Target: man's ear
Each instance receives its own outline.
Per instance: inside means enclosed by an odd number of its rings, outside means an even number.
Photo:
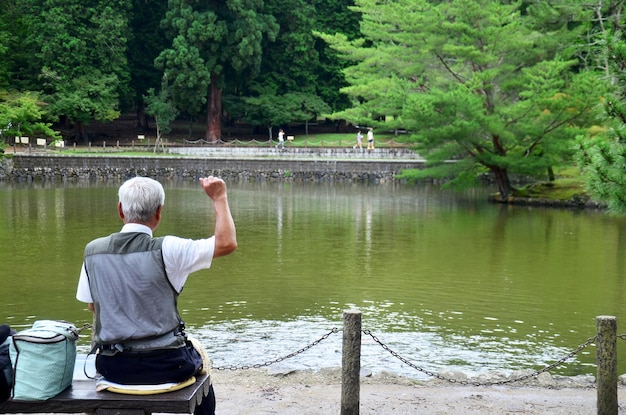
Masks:
[[[118,205],[118,213],[119,217],[123,220],[124,219],[124,215],[121,202],[119,202]]]
[[[161,218],[162,208],[162,206],[159,206],[156,211],[155,214],[155,219],[158,221],[156,222],[160,222]]]

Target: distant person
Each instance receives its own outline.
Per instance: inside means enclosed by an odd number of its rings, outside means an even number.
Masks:
[[[229,208],[226,184],[222,179],[211,176],[199,179],[202,190],[212,201],[215,216],[214,235],[201,239],[190,239],[173,236],[153,237],[153,231],[160,225],[165,197],[163,186],[157,181],[146,177],[134,177],[123,183],[118,190],[118,213],[124,224],[121,231],[89,242],[85,248],[76,296],[79,301],[87,303],[90,310],[94,313],[95,325],[93,338],[98,351],[96,355],[96,369],[106,380],[125,385],[141,385],[183,382],[203,370],[202,351],[198,351],[187,337],[177,306],[177,300],[191,272],[210,268],[214,259],[232,253],[237,247],[235,225]],[[210,415],[215,414],[215,396],[211,384],[207,396],[196,409],[195,414]],[[203,210],[188,219],[197,224],[202,220],[208,234],[211,225],[203,219],[208,214]]]
[[[374,140],[373,129],[371,126],[368,130],[367,135],[368,145],[367,149],[370,150],[374,149]]]
[[[284,130],[282,129],[280,129],[278,133],[278,145],[277,143],[276,148],[277,150],[280,145],[281,149],[284,149],[285,135]]]
[[[362,149],[362,140],[363,136],[360,130],[357,132],[356,141],[357,139],[356,143],[353,147],[355,150],[358,146],[359,149]]]

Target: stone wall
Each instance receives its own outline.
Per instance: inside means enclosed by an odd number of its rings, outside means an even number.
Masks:
[[[387,160],[338,159],[266,158],[223,158],[164,156],[155,157],[101,155],[87,156],[27,153],[17,153],[10,159],[5,159],[0,166],[0,180],[14,180],[18,181],[45,180],[121,179],[138,175],[176,179],[194,179],[212,174],[229,180],[283,180],[306,181],[384,181],[393,180],[394,175],[405,169],[419,168],[424,165],[422,160],[393,159]]]
[[[282,150],[277,149],[272,146],[264,147],[242,147],[220,146],[168,147],[167,149],[168,153],[202,157],[231,158],[247,158],[251,157],[256,158],[263,157],[287,159],[294,158],[330,159],[393,160],[425,160],[413,150],[404,147],[388,148],[377,148],[369,150],[365,149],[355,149],[351,147],[291,147],[288,145]]]

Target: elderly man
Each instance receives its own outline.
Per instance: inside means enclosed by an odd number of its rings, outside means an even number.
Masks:
[[[237,247],[235,225],[229,208],[226,185],[222,179],[210,176],[199,179],[202,189],[212,201],[215,213],[215,231],[213,236],[196,240],[170,236],[155,238],[152,233],[160,225],[165,196],[164,189],[158,181],[144,177],[135,177],[122,184],[119,189],[118,213],[124,224],[120,232],[96,239],[87,244],[77,290],[77,300],[88,303],[95,316],[94,340],[98,349],[96,368],[105,379],[122,384],[156,384],[184,381],[202,369],[202,357],[186,337],[182,321],[177,310],[177,299],[190,273],[210,267],[214,258],[231,254]],[[195,413],[215,414],[215,396],[211,387],[210,394]]]

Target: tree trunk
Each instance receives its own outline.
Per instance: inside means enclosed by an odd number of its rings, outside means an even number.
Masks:
[[[155,116],[156,132],[156,136],[154,149],[153,153],[157,154],[156,153],[160,139],[161,138],[159,125],[158,121],[158,117]]]
[[[144,132],[148,131],[149,127],[147,117],[145,110],[145,102],[144,104],[143,102],[138,104],[136,112],[136,118],[137,122],[136,126],[140,131]]]
[[[548,179],[550,182],[554,182],[555,180],[555,174],[553,169],[551,165],[547,170],[548,175]]]
[[[217,85],[216,75],[212,74],[211,79],[210,90],[207,105],[207,127],[205,137],[206,140],[211,143],[215,143],[221,140],[221,121],[222,99],[222,90]]]
[[[509,180],[507,170],[500,168],[491,168],[491,170],[495,176],[498,189],[500,196],[503,201],[509,197],[513,190]]]
[[[87,137],[85,131],[84,124],[80,121],[76,121],[74,125],[76,141],[78,142],[82,142],[87,141]]]

